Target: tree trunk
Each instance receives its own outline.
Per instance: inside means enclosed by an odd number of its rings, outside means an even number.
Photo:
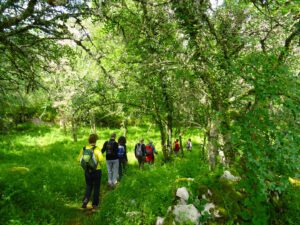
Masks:
[[[61,129],[63,129],[64,135],[67,135],[67,129],[66,122],[66,118],[63,111],[61,110],[59,110],[59,124]]]
[[[167,143],[167,147],[170,155],[172,152],[172,131],[168,126],[167,124],[166,127],[166,131],[168,136]]]
[[[205,148],[208,134],[207,136],[207,134],[205,130],[203,139],[202,152],[202,158],[204,161],[205,157]]]
[[[71,123],[72,129],[72,133],[73,141],[76,142],[77,142],[77,126],[76,122],[74,118],[73,117]]]
[[[92,112],[90,116],[90,123],[91,129],[91,133],[96,134],[96,125],[95,118],[95,114]]]
[[[211,170],[214,170],[216,166],[216,158],[218,151],[218,146],[219,128],[219,123],[218,119],[211,119],[210,124],[208,128],[208,155],[209,165]]]
[[[224,148],[223,146],[224,152],[226,163],[226,165],[230,165],[231,163],[235,161],[235,153],[232,146],[231,139],[231,133],[232,132],[228,131],[224,134],[223,133]]]
[[[167,161],[169,157],[168,150],[166,143],[166,134],[165,129],[162,123],[159,124],[159,125],[161,137],[161,141],[162,151],[164,156],[164,160]]]
[[[179,131],[179,137],[180,147],[181,153],[183,158],[184,156],[183,148],[182,141],[182,136],[180,130]]]

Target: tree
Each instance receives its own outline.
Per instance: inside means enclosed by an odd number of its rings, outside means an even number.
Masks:
[[[57,1],[35,0],[23,1],[5,0],[1,1],[0,12],[0,49],[1,55],[0,68],[0,78],[1,86],[0,91],[3,93],[9,90],[16,90],[21,86],[25,86],[27,92],[39,86],[39,75],[41,71],[49,71],[50,69],[48,65],[54,63],[58,63],[61,57],[71,51],[66,45],[62,46],[58,41],[67,40],[73,40],[79,44],[88,36],[82,23],[83,20],[95,13],[96,8],[89,7],[88,1]]]

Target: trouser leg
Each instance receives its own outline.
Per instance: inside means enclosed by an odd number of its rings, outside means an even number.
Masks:
[[[108,183],[109,185],[113,185],[112,179],[113,175],[112,172],[113,174],[112,165],[113,165],[112,160],[107,160],[106,162],[108,173]]]
[[[99,204],[100,189],[100,185],[101,181],[102,171],[100,170],[96,170],[93,175],[94,175],[93,179],[94,183],[94,189],[93,200],[92,205],[94,206],[98,206]]]
[[[122,165],[123,164],[122,159],[119,159],[119,178],[120,180],[123,174],[123,170]]]
[[[116,160],[112,160],[113,162],[112,171],[113,169],[112,174],[112,183],[114,186],[117,182],[117,178],[119,170],[119,161],[118,159]]]
[[[87,204],[90,198],[93,187],[93,183],[91,174],[89,172],[85,171],[85,177],[86,185],[86,189],[83,201],[84,204]]]

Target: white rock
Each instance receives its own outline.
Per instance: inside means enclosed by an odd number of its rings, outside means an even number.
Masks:
[[[210,209],[215,208],[215,205],[212,203],[207,203],[206,205],[205,203],[204,209],[205,210],[201,211],[201,215],[202,215],[206,212],[208,212],[209,215],[210,213]]]
[[[154,225],[163,225],[164,223],[164,218],[160,217],[157,217],[156,224]]]
[[[184,187],[180,188],[178,188],[176,194],[176,196],[186,201],[188,201],[189,197],[189,194],[186,188]]]
[[[213,212],[215,218],[218,218],[222,216],[219,214],[219,210],[214,210],[214,214]]]
[[[221,178],[224,179],[232,181],[239,181],[240,179],[240,177],[237,177],[231,174],[230,171],[226,171],[228,170],[224,171],[223,176],[222,174]]]
[[[181,198],[177,201],[177,205],[185,205],[188,203],[182,198]]]
[[[212,192],[208,189],[207,194],[208,192],[208,195],[212,196]]]
[[[219,156],[221,157],[225,157],[225,155],[223,151],[221,150],[219,150]]]
[[[181,224],[187,222],[191,222],[196,225],[200,224],[199,223],[199,220],[200,214],[193,204],[188,204],[190,205],[178,205],[174,206],[173,214],[175,215],[175,221]]]
[[[221,164],[225,165],[226,161],[224,152],[221,150],[219,150],[220,162]]]

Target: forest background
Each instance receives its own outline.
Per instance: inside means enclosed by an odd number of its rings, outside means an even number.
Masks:
[[[169,182],[156,186],[152,176],[173,178],[191,176],[197,178],[190,191],[194,193],[196,199],[203,184],[218,191],[218,178],[225,168],[241,178],[240,182],[223,187],[224,193],[229,189],[240,197],[225,194],[223,219],[219,221],[209,218],[202,218],[204,223],[235,224],[297,224],[299,220],[299,188],[292,184],[299,182],[299,105],[300,1],[228,0],[221,1],[195,0],[113,0],[70,1],[30,0],[2,0],[0,6],[0,104],[1,150],[0,211],[3,224],[54,224],[83,223],[86,218],[77,212],[59,213],[66,209],[56,203],[79,202],[80,196],[74,196],[70,184],[78,187],[75,192],[79,195],[83,180],[74,160],[78,151],[84,144],[89,133],[96,132],[100,134],[101,143],[108,138],[111,130],[128,137],[131,155],[134,143],[142,136],[154,140],[160,153],[158,164],[137,176],[153,185],[155,199],[142,201],[145,196],[138,198],[136,207],[146,207],[141,220],[132,221],[125,216],[127,209],[122,206],[125,197],[134,193],[132,175],[137,172],[133,169],[128,171],[128,181],[117,191],[107,194],[103,202],[103,210],[87,220],[96,220],[100,217],[104,224],[118,224],[118,220],[130,224],[153,224],[156,216],[164,216],[174,197],[171,192],[177,187]],[[175,138],[180,138],[183,148],[188,137],[195,141],[195,152],[189,155],[182,152],[183,160],[173,158],[172,145]],[[118,202],[121,209],[107,214],[112,202]],[[225,167],[218,162],[218,153],[221,149],[226,159]],[[148,210],[154,204],[156,209]],[[204,206],[198,203],[199,210]]]

